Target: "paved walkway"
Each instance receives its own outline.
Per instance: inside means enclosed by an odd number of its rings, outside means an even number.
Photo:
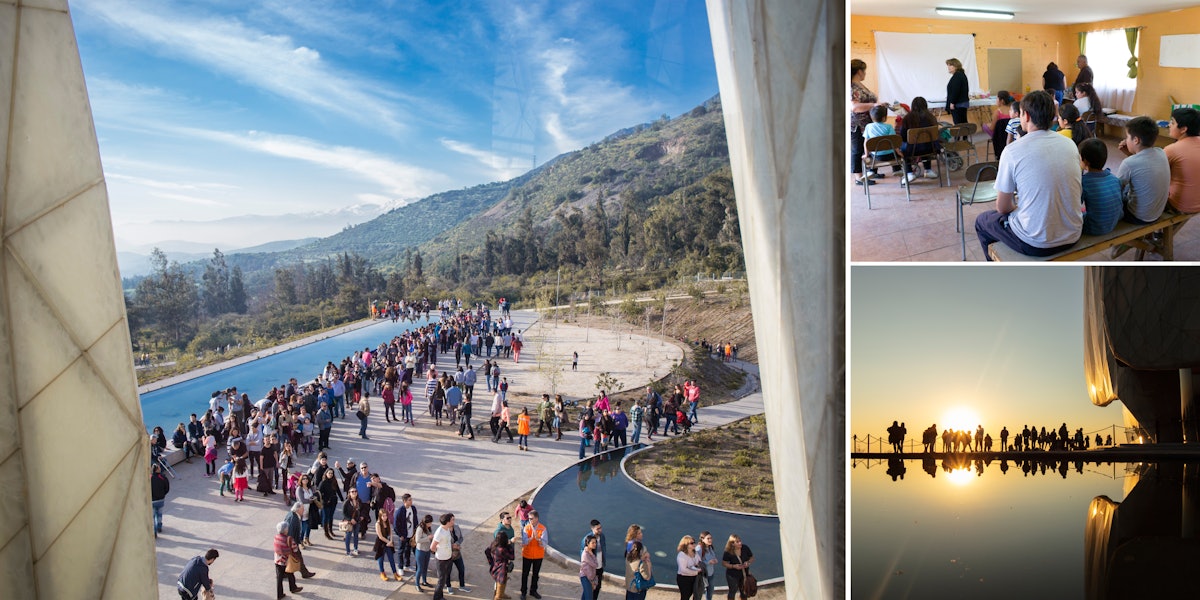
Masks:
[[[518,452],[515,444],[493,444],[488,438],[460,439],[449,426],[438,429],[427,416],[418,415],[415,428],[383,422],[381,407],[373,411],[368,430],[369,440],[357,438],[358,420],[335,421],[330,457],[344,465],[348,458],[366,462],[400,493],[412,493],[420,514],[454,512],[467,537],[464,549],[470,593],[458,597],[490,598],[490,584],[481,550],[490,540],[496,514],[578,459],[575,428],[560,441],[531,437],[532,452]],[[281,495],[268,498],[248,491],[245,503],[233,503],[231,496],[219,497],[214,479],[204,478],[202,462],[195,458],[192,464],[179,464],[165,510],[164,533],[156,540],[160,597],[176,599],[174,582],[185,561],[213,546],[223,554],[211,568],[219,598],[272,599],[274,590],[271,542],[275,524],[286,515]],[[537,321],[536,313],[514,310],[514,327],[526,330],[527,342],[520,365],[507,360],[501,364],[512,385],[509,396],[513,408],[535,403],[542,392],[551,390],[547,364],[558,363],[557,390],[566,397],[594,396],[597,373],[608,370],[630,389],[665,375],[684,354],[678,343],[626,332],[613,332]],[[409,583],[381,582],[368,542],[360,543],[361,557],[346,557],[341,540],[331,541],[314,531],[314,546],[305,552],[306,562],[319,576],[302,582],[301,598],[420,597]],[[761,394],[752,394],[736,402],[704,409],[702,427],[715,426],[763,411]],[[547,599],[578,597],[577,571],[547,563],[544,569],[542,593]],[[547,523],[551,530],[573,536],[586,525]],[[580,352],[579,371],[571,372],[570,354]],[[480,395],[486,397],[486,387],[479,385]],[[424,406],[420,394],[414,404]]]

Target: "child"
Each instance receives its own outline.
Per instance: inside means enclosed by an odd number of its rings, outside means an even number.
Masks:
[[[1163,149],[1155,146],[1158,133],[1158,125],[1148,117],[1140,116],[1129,121],[1126,127],[1126,138],[1117,146],[1127,157],[1118,168],[1117,175],[1122,184],[1125,208],[1124,220],[1137,224],[1147,224],[1156,221],[1161,215],[1166,204],[1170,181],[1170,165]]]
[[[523,530],[529,522],[529,514],[534,510],[532,505],[525,500],[521,500],[518,507],[515,511],[522,528]]]
[[[231,492],[233,491],[232,480],[232,475],[234,468],[233,458],[227,458],[225,464],[218,470],[218,474],[220,483],[220,495],[223,496],[227,485]]]
[[[1004,89],[997,93],[997,110],[992,123],[983,125],[982,129],[989,137],[993,136],[997,124],[1000,119],[1012,118],[1011,110],[1014,100],[1010,93]]]
[[[521,413],[518,417],[518,436],[519,450],[524,451],[528,451],[528,438],[530,431],[530,418],[528,408],[524,406]]]
[[[866,139],[897,134],[892,125],[886,122],[888,111],[888,107],[881,105],[877,105],[869,111],[873,122],[866,125],[863,134]],[[877,161],[888,161],[894,159],[895,153],[891,150],[872,152],[872,158]],[[868,170],[867,177],[882,178],[884,174]],[[899,166],[892,165],[893,174],[899,171]]]
[[[1059,107],[1059,133],[1075,142],[1077,146],[1083,141],[1091,137],[1091,133],[1087,126],[1080,119],[1079,111],[1072,104],[1064,104]]]
[[[1010,120],[1005,130],[1007,135],[1006,146],[1011,144],[1025,134],[1021,127],[1020,118],[1022,112],[1020,102],[1014,100],[1011,105],[1011,115]]]
[[[681,406],[676,413],[676,422],[685,434],[690,432],[690,430],[692,423]]]
[[[1078,147],[1081,157],[1081,164],[1084,172],[1082,176],[1082,200],[1084,208],[1083,233],[1089,235],[1102,235],[1111,232],[1122,216],[1123,208],[1120,180],[1104,167],[1107,160],[1107,146],[1102,140],[1092,137],[1081,142]]]

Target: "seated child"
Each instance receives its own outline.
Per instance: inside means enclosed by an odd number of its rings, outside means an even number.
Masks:
[[[1163,149],[1155,146],[1159,130],[1157,124],[1147,116],[1140,116],[1130,120],[1126,127],[1126,137],[1117,147],[1128,156],[1118,168],[1117,175],[1122,184],[1125,209],[1124,219],[1135,224],[1147,224],[1156,221],[1161,215],[1167,203],[1170,181],[1170,165]]]
[[[996,125],[1000,119],[1012,118],[1011,107],[1014,102],[1013,98],[1009,92],[1005,90],[1001,90],[997,95],[997,110],[992,122],[982,126],[983,131],[990,137],[994,134]]]
[[[1025,134],[1021,127],[1020,118],[1021,112],[1021,106],[1020,102],[1014,100],[1011,105],[1011,118],[1005,130],[1007,134],[1006,146],[1011,144]]]
[[[1085,140],[1093,136],[1090,130],[1080,119],[1079,111],[1071,104],[1060,105],[1058,115],[1059,133],[1072,140],[1078,145]]]
[[[887,106],[878,105],[871,109],[870,114],[873,121],[864,128],[864,140],[883,136],[897,134],[892,125],[886,122],[888,113]],[[895,152],[890,150],[872,152],[872,159],[879,161],[888,161],[895,159]],[[867,176],[882,177],[885,174],[868,171]],[[899,171],[899,165],[893,165],[892,170],[894,174]]]
[[[1105,167],[1108,153],[1106,144],[1101,140],[1093,137],[1085,140],[1078,145],[1083,170],[1082,181],[1082,200],[1084,208],[1084,216],[1083,233],[1089,235],[1100,235],[1110,233],[1124,214],[1120,180]]]

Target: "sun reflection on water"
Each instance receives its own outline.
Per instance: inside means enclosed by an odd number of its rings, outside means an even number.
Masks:
[[[958,486],[964,486],[972,482],[977,478],[975,473],[970,467],[965,467],[963,468],[956,468],[945,474],[947,480],[952,484]]]

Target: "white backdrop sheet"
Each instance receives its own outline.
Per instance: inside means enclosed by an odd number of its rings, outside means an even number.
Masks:
[[[877,53],[878,93],[880,101],[898,101],[909,105],[915,96],[924,96],[932,108],[945,107],[946,87],[950,77],[945,62],[951,58],[957,58],[962,62],[971,93],[981,92],[975,57],[974,36],[967,34],[916,34],[885,32],[875,32],[875,41]]]

